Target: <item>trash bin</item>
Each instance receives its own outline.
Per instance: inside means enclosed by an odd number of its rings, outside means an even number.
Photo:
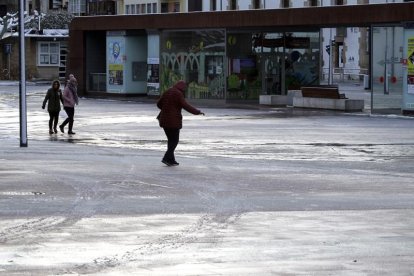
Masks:
[[[369,75],[366,75],[366,73],[363,77],[364,89],[369,89],[370,87],[369,79]]]

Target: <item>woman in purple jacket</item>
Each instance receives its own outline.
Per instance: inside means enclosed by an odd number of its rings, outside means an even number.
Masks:
[[[77,84],[77,82],[73,75],[70,75],[67,85],[64,90],[63,95],[63,101],[64,109],[69,117],[59,126],[59,128],[63,134],[64,133],[64,129],[67,124],[69,124],[68,134],[72,135],[75,134],[73,131],[74,116],[75,110],[75,105],[78,105]]]
[[[189,112],[195,115],[205,115],[201,111],[193,107],[185,101],[184,96],[185,91],[187,87],[186,83],[183,81],[179,81],[171,88],[166,91],[161,97],[157,103],[158,108],[162,110],[161,111],[158,117],[160,126],[163,128],[168,140],[168,146],[162,162],[168,166],[176,166],[180,164],[175,161],[174,151],[178,144],[179,140],[179,134],[182,127],[182,117],[181,110],[184,109]]]

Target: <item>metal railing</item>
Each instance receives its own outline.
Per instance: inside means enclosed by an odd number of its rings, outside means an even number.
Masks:
[[[334,80],[336,76],[338,81],[338,79],[343,82],[346,80],[354,80],[356,77],[359,81],[361,76],[362,78],[364,75],[368,75],[368,69],[364,69],[364,68],[357,69],[339,68],[338,67],[333,69],[333,72]],[[323,68],[322,77],[324,80],[328,79],[329,75],[329,68]]]

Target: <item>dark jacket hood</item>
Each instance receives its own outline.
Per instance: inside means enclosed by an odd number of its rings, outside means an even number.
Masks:
[[[185,81],[181,80],[177,82],[174,86],[174,88],[175,88],[181,91],[181,92],[185,92],[185,91],[187,87],[187,85]]]

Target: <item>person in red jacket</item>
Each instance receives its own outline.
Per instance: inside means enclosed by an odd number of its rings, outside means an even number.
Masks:
[[[187,85],[183,80],[177,82],[174,86],[165,91],[157,103],[158,108],[161,110],[159,116],[158,114],[159,126],[163,128],[168,140],[167,150],[161,162],[169,166],[176,166],[180,164],[175,161],[174,153],[179,141],[179,134],[182,127],[182,117],[181,110],[184,109],[188,112],[197,115],[205,115],[201,111],[195,108],[186,102],[184,96]]]

